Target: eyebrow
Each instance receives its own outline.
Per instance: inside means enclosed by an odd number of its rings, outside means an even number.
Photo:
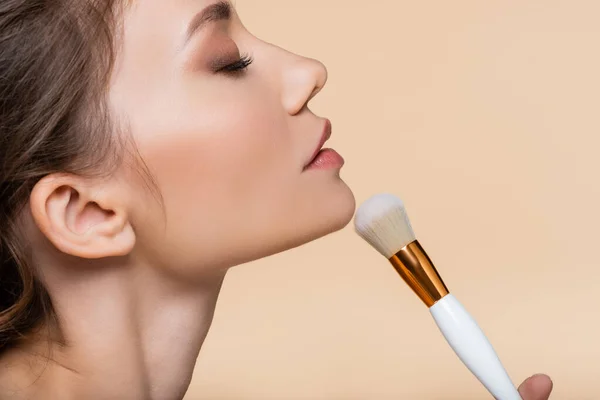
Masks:
[[[186,42],[190,40],[193,35],[194,35],[211,22],[222,21],[228,21],[231,17],[232,11],[232,7],[229,1],[220,1],[206,7],[200,12],[194,16],[190,22],[186,31]]]

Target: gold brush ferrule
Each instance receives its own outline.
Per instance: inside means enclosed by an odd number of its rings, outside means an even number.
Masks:
[[[408,285],[425,304],[429,308],[449,293],[447,288],[432,262],[418,241],[416,240],[403,248],[394,255],[389,260],[399,274]]]

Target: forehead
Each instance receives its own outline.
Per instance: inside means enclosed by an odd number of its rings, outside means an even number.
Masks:
[[[204,10],[218,4],[226,4],[229,8],[233,10],[233,6],[231,2],[226,0],[125,0],[126,7],[123,11],[123,29],[122,33],[126,40],[128,36],[141,36],[155,40],[166,35],[170,36],[184,34],[190,23],[193,23],[194,16],[200,13]]]
[[[233,7],[233,4],[228,0],[123,0],[122,4],[125,11],[127,14],[146,13],[151,14],[157,12],[162,12],[167,14],[166,16],[175,12],[178,10],[197,10],[197,11],[216,3],[226,3]]]

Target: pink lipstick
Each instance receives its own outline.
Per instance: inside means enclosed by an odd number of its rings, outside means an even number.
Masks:
[[[344,160],[342,156],[334,150],[329,148],[323,148],[324,143],[331,137],[332,130],[331,121],[326,120],[322,136],[314,152],[312,157],[308,163],[304,168],[304,170],[315,169],[324,169],[341,168],[344,164]]]

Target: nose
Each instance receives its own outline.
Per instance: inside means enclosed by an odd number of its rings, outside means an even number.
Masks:
[[[324,86],[327,80],[327,68],[320,62],[313,59],[295,56],[292,56],[288,64],[284,67],[283,76],[283,86],[282,101],[285,108],[290,115],[294,115],[300,112],[307,104]]]

